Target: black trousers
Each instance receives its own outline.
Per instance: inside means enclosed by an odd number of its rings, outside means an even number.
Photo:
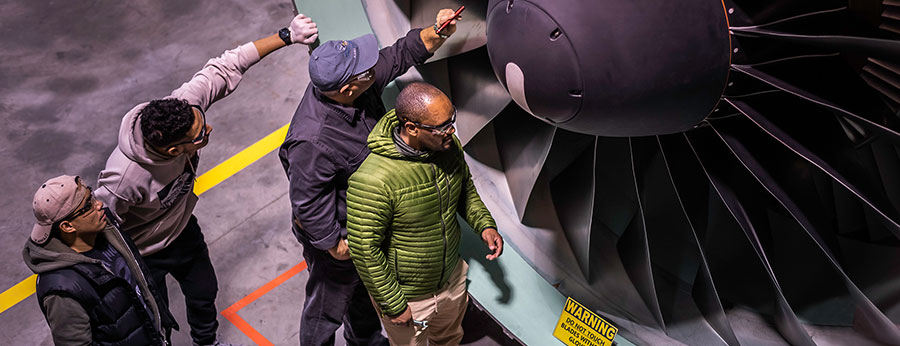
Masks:
[[[317,249],[304,240],[299,240],[303,246],[303,256],[306,261],[309,277],[306,287],[306,297],[300,321],[300,346],[332,346],[335,342],[335,332],[343,323],[344,327],[344,338],[349,346],[376,346],[388,345],[388,340],[382,335],[380,320],[371,302],[367,292],[351,260],[343,261],[334,259],[328,252]],[[294,224],[294,232],[298,231]]]
[[[218,289],[216,275],[209,256],[208,248],[195,217],[191,217],[183,232],[168,246],[159,252],[144,257],[144,261],[148,267],[163,299],[168,305],[168,298],[166,282],[166,275],[171,274],[179,284],[185,297],[185,301],[188,323],[191,328],[191,335],[193,342],[199,345],[207,345],[215,342],[218,325],[215,301]]]

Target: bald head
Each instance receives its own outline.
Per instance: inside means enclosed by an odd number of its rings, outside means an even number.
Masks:
[[[426,123],[433,122],[434,118],[439,115],[433,112],[435,104],[443,103],[450,104],[449,98],[439,89],[430,84],[420,82],[416,82],[408,85],[401,91],[397,98],[396,105],[396,112],[398,117],[405,118],[420,123]]]
[[[404,88],[397,97],[396,112],[399,118],[404,118],[411,121],[402,122],[398,129],[402,140],[417,150],[436,151],[442,151],[450,149],[453,145],[453,139],[456,110],[446,95],[434,86],[426,83],[412,83]]]

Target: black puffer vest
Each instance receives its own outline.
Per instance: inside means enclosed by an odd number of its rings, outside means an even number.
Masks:
[[[153,321],[136,292],[129,285],[127,281],[114,275],[100,265],[84,263],[46,273],[41,274],[37,286],[37,296],[41,302],[47,295],[56,295],[71,298],[79,302],[90,318],[94,345],[165,345],[164,338],[156,329]],[[171,325],[171,317],[165,312],[161,318],[164,326]],[[43,304],[41,304],[42,311],[46,314]]]

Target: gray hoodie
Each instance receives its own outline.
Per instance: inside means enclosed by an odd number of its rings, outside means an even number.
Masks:
[[[80,304],[73,298],[55,295],[48,295],[40,303],[46,311],[46,317],[55,344],[60,345],[91,344],[92,336],[89,318],[87,313]],[[103,266],[101,261],[83,255],[76,252],[57,238],[51,238],[48,243],[43,246],[38,245],[28,239],[22,253],[26,265],[36,274],[40,275],[51,271],[70,267],[80,263],[89,263]],[[110,246],[116,249],[125,259],[130,270],[137,279],[141,294],[154,322],[155,327],[162,336],[168,335],[162,325],[161,313],[169,314],[168,310],[161,311],[154,296],[149,287],[149,273],[144,273],[139,264],[137,255],[130,248],[121,234],[110,221],[100,236],[104,237]]]
[[[110,155],[105,168],[99,175],[95,197],[101,200],[121,222],[122,230],[132,238],[141,254],[145,256],[162,250],[178,237],[188,222],[198,198],[193,192],[193,188],[199,156],[183,154],[175,157],[165,155],[146,149],[139,124],[139,113],[148,103],[143,103],[130,110],[123,119],[120,128],[117,146]],[[260,60],[257,49],[253,43],[248,43],[234,49],[225,51],[223,55],[209,60],[204,67],[185,83],[166,97],[186,100],[189,104],[198,106],[205,112],[212,103],[230,94],[237,86],[246,70]]]

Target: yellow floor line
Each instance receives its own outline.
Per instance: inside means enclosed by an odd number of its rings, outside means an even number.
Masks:
[[[35,293],[35,288],[37,275],[31,275],[31,276],[3,292],[0,296],[0,314],[19,302]]]
[[[277,148],[283,143],[286,136],[289,125],[288,123],[282,127],[211,169],[197,178],[194,187],[195,194],[200,195],[209,189],[225,180]]]
[[[279,147],[283,142],[286,136],[289,124],[287,124],[201,175],[195,180],[194,193],[200,195],[248,166]],[[37,275],[32,275],[0,294],[0,314],[35,293]]]

